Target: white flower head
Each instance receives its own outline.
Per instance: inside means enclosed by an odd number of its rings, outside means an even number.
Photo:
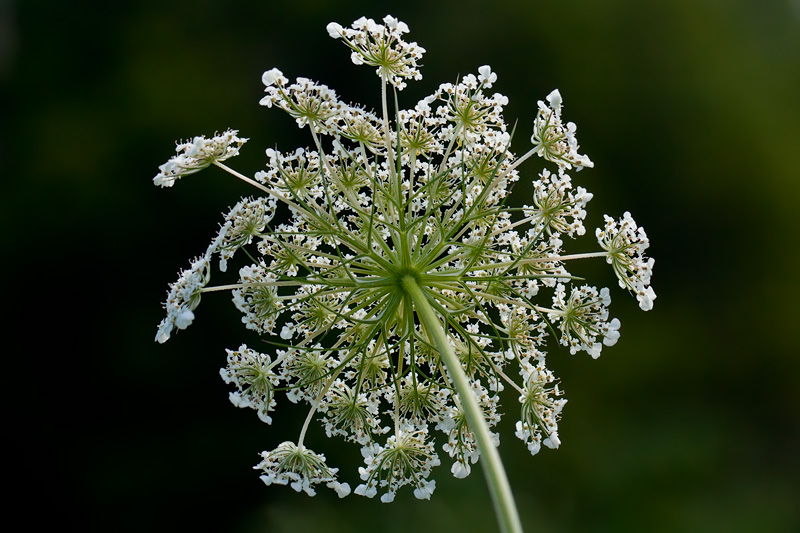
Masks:
[[[203,136],[197,136],[190,142],[179,143],[176,148],[177,155],[173,157],[164,164],[159,167],[159,173],[153,178],[154,184],[163,187],[171,187],[179,178],[199,171],[216,162],[221,162],[238,155],[239,149],[248,139],[238,137],[237,130],[228,130],[209,139]]]
[[[218,252],[220,256],[220,270],[224,272],[227,268],[227,263],[234,255],[236,251],[249,244],[265,230],[267,225],[272,219],[276,205],[275,199],[259,198],[244,198],[236,204],[226,216],[217,237],[207,251],[207,255]]]
[[[525,206],[525,214],[533,219],[537,231],[545,231],[549,234],[560,234],[565,233],[571,237],[578,236],[585,234],[585,228],[583,224],[586,214],[585,208],[593,196],[582,187],[573,190],[571,178],[559,167],[558,175],[554,175],[549,170],[543,169],[540,175],[540,179],[534,182],[533,206]]]
[[[298,77],[295,83],[287,86],[288,80],[281,75],[279,70],[274,69],[264,73],[262,77],[267,95],[260,100],[260,104],[267,107],[277,106],[285,111],[296,120],[299,127],[309,125],[315,130],[323,129],[327,121],[335,119],[342,109],[343,104],[339,102],[335,92],[326,86],[302,77]]]
[[[574,167],[579,170],[585,167],[593,167],[592,161],[586,156],[578,153],[579,146],[575,135],[576,125],[571,122],[564,124],[561,117],[562,103],[562,98],[559,90],[554,90],[547,96],[548,106],[541,101],[538,102],[539,111],[534,123],[534,128],[531,141],[534,145],[534,149],[539,156],[549,161],[556,163],[560,168],[569,169]]]
[[[288,484],[297,492],[303,491],[311,496],[315,495],[314,485],[322,483],[336,491],[341,498],[351,493],[348,483],[340,483],[335,479],[339,469],[327,467],[325,456],[314,452],[304,447],[287,441],[279,445],[275,450],[262,452],[262,461],[253,468],[264,471],[260,478],[267,485],[277,484],[282,485]]]
[[[403,424],[395,435],[390,436],[384,446],[374,444],[363,448],[362,452],[367,466],[359,469],[360,477],[365,482],[355,489],[356,494],[372,497],[380,490],[386,491],[381,497],[381,502],[388,503],[393,501],[397,490],[404,485],[411,485],[415,487],[414,495],[419,499],[429,499],[435,487],[435,481],[428,480],[431,470],[440,463],[432,443],[427,440],[427,427]]]
[[[619,337],[619,321],[614,319],[609,323],[607,307],[610,303],[609,291],[604,287],[599,293],[596,288],[586,285],[579,288],[573,288],[567,296],[564,284],[558,283],[553,299],[553,309],[550,314],[554,322],[558,322],[561,331],[560,344],[570,347],[570,351],[573,355],[579,351],[585,351],[595,358],[599,357],[603,345],[610,346],[614,344]]]
[[[230,400],[235,406],[243,408],[252,408],[256,410],[260,419],[269,425],[272,420],[268,413],[275,409],[274,388],[280,383],[280,379],[272,369],[275,365],[269,355],[257,352],[242,345],[237,351],[227,350],[227,367],[220,369],[220,375],[226,383],[235,385],[237,390],[230,393]]]
[[[163,319],[158,328],[156,339],[160,344],[169,339],[173,328],[185,329],[191,324],[195,317],[193,311],[200,304],[201,290],[210,280],[210,266],[208,257],[204,256],[195,259],[190,268],[182,271],[179,279],[170,286],[167,298],[163,305],[168,315]]]
[[[558,448],[560,441],[557,436],[560,414],[567,400],[560,397],[562,394],[557,385],[547,387],[555,381],[551,371],[545,368],[541,361],[536,366],[524,365],[520,372],[525,380],[525,387],[519,399],[521,406],[521,414],[520,419],[516,424],[516,430],[515,435],[526,443],[531,454],[535,455],[541,448],[541,444],[551,448]]]
[[[326,31],[349,46],[353,62],[375,67],[380,78],[381,107],[377,113],[342,101],[329,87],[301,76],[291,83],[278,68],[264,71],[262,106],[280,108],[310,133],[310,146],[285,151],[267,148],[265,166],[250,178],[218,162],[236,154],[243,141],[235,131],[178,145],[178,155],[165,165],[155,182],[166,187],[182,176],[214,164],[259,190],[258,195],[245,197],[228,212],[212,242],[170,288],[156,339],[161,342],[193,323],[201,295],[228,289],[246,327],[265,338],[268,354],[246,347],[227,351],[227,364],[220,372],[235,406],[254,409],[262,421],[271,423],[279,395],[309,408],[298,439],[262,453],[261,478],[267,485],[284,484],[312,495],[320,482],[344,495],[351,491],[324,458],[303,445],[311,421],[320,421],[326,435],[359,444],[365,461],[355,493],[390,503],[405,485],[420,499],[430,499],[436,485],[431,473],[439,463],[435,437],[452,460],[451,474],[466,477],[478,461],[492,461],[501,436],[492,430],[501,418],[499,395],[505,388],[519,392],[520,410],[515,433],[532,453],[559,446],[558,422],[565,400],[553,373],[547,368],[545,348],[550,333],[573,354],[583,350],[595,358],[619,340],[620,321],[609,316],[610,291],[579,283],[568,269],[572,260],[605,256],[624,287],[635,293],[642,309],[649,309],[656,295],[650,285],[653,260],[643,255],[650,242],[628,213],[619,221],[609,218],[596,235],[602,251],[579,254],[565,253],[565,238],[585,235],[584,222],[592,195],[566,172],[593,164],[578,152],[575,124],[562,122],[563,97],[556,89],[539,104],[531,149],[519,158],[511,148],[511,129],[503,115],[509,98],[489,91],[498,77],[487,64],[439,88],[409,108],[401,108],[397,91],[410,79],[421,79],[418,62],[425,50],[405,39],[409,27],[389,15],[380,22],[361,17],[348,28],[331,22]],[[224,273],[236,262],[231,284],[208,287],[213,259]],[[558,166],[557,171],[524,169],[520,164],[536,154]],[[512,199],[516,182],[533,182],[533,196]]]
[[[362,64],[377,67],[376,71],[379,77],[395,86],[398,90],[402,90],[406,85],[405,79],[422,79],[417,62],[426,51],[415,42],[409,43],[403,40],[402,35],[409,32],[407,25],[390,16],[386,16],[383,21],[385,25],[375,23],[373,19],[360,18],[347,29],[335,23],[329,24],[327,28],[329,35],[334,38],[341,38],[352,51],[351,58],[354,64]]]
[[[646,257],[644,253],[649,246],[649,240],[643,227],[638,227],[628,211],[623,216],[618,222],[611,217],[605,215],[605,227],[596,229],[596,236],[600,245],[607,253],[607,262],[611,264],[618,279],[621,287],[635,293],[641,309],[646,311],[652,309],[656,294],[650,285],[650,281],[655,259]]]

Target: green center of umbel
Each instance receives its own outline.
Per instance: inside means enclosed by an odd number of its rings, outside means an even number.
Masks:
[[[418,285],[420,284],[420,274],[414,267],[410,266],[401,266],[393,276],[395,284],[398,288],[403,289],[404,285],[408,281],[412,281]]]

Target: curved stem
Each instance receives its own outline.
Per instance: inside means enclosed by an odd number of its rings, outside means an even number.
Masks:
[[[248,177],[217,161],[214,161],[213,164],[229,173],[243,181],[273,196],[273,191],[261,184]]]
[[[461,403],[468,423],[474,434],[482,456],[481,461],[495,509],[500,528],[505,533],[522,533],[522,528],[518,513],[503,465],[481,408],[458,358],[454,352],[439,318],[428,301],[427,295],[412,276],[405,276],[402,281],[404,290],[411,298],[416,308],[416,312],[429,337],[437,349],[448,371]]]

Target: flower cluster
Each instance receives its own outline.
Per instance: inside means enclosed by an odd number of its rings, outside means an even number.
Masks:
[[[549,332],[558,332],[554,342],[596,358],[619,338],[620,321],[609,316],[610,292],[587,284],[576,285],[567,267],[571,260],[606,257],[623,287],[635,293],[643,310],[651,309],[655,294],[649,284],[654,261],[643,255],[650,241],[627,212],[619,223],[609,216],[597,235],[602,251],[566,255],[563,239],[585,235],[586,208],[593,195],[573,183],[567,171],[593,166],[588,157],[579,154],[574,123],[562,121],[562,97],[554,90],[540,106],[533,127],[532,146],[519,158],[511,150],[511,132],[502,115],[507,97],[486,91],[498,80],[489,65],[444,85],[409,109],[389,105],[388,84],[402,90],[407,80],[421,78],[417,65],[425,50],[403,39],[409,28],[390,16],[380,24],[362,17],[348,29],[331,22],[328,32],[351,48],[353,63],[376,67],[382,90],[382,112],[374,113],[340,101],[334,90],[302,77],[292,83],[277,68],[264,72],[265,106],[281,108],[312,134],[313,146],[286,152],[268,149],[266,167],[250,179],[223,164],[243,143],[234,130],[208,140],[202,137],[178,147],[179,154],[162,167],[155,184],[172,185],[177,178],[213,164],[252,184],[261,195],[243,199],[232,208],[206,252],[170,289],[156,340],[166,341],[173,330],[189,326],[202,293],[229,289],[245,325],[278,346],[270,356],[243,346],[230,352],[220,375],[236,389],[229,397],[235,406],[254,409],[262,421],[269,423],[281,397],[310,406],[298,439],[262,454],[262,480],[314,494],[313,486],[324,483],[344,496],[351,488],[337,480],[338,470],[304,445],[308,425],[317,418],[328,434],[360,445],[365,463],[354,493],[391,502],[400,488],[409,484],[418,498],[429,498],[435,487],[431,472],[440,462],[439,449],[452,458],[451,473],[463,478],[486,452],[469,406],[475,405],[489,429],[500,421],[500,392],[509,387],[518,395],[516,434],[532,453],[559,446],[558,420],[566,402],[557,379],[545,364]],[[234,284],[209,287],[212,260],[217,256],[221,272],[242,248],[247,257]],[[521,172],[519,164],[535,155],[556,168]],[[507,205],[512,189],[522,179],[523,208]],[[281,222],[272,222],[277,210],[286,215]],[[468,380],[468,387],[457,386],[462,375]],[[500,436],[489,432],[494,447]]]
[[[406,85],[405,78],[418,80],[422,78],[417,63],[425,51],[415,43],[408,43],[403,40],[402,35],[409,32],[407,25],[393,17],[387,16],[381,25],[373,20],[363,17],[354,22],[349,30],[332,21],[327,27],[329,35],[334,38],[341,38],[352,51],[351,58],[354,64],[362,64],[377,67],[377,74],[401,91]]]
[[[159,325],[156,340],[162,343],[168,340],[173,329],[185,329],[191,324],[195,317],[193,311],[200,303],[202,289],[210,280],[210,264],[209,257],[212,253],[208,253],[206,255],[195,259],[189,269],[182,271],[180,277],[175,283],[171,284],[167,299],[164,304],[167,315]]]
[[[237,351],[227,350],[227,366],[219,371],[226,384],[234,384],[238,390],[230,393],[230,401],[236,406],[244,408],[249,407],[257,410],[259,418],[269,425],[272,421],[268,413],[276,404],[274,397],[274,389],[280,382],[280,378],[272,371],[273,363],[269,356],[250,349],[243,345]]]
[[[564,125],[561,118],[562,98],[559,90],[555,90],[547,96],[548,106],[541,101],[538,102],[539,111],[534,124],[534,129],[531,141],[535,147],[535,151],[542,157],[557,164],[562,168],[570,169],[574,165],[578,171],[584,167],[594,167],[592,163],[587,156],[578,154],[578,143],[575,135],[576,125],[570,121]]]
[[[650,280],[655,259],[645,257],[644,252],[650,245],[644,228],[638,227],[629,212],[625,212],[619,223],[611,217],[605,214],[605,227],[596,229],[596,236],[601,246],[607,253],[607,262],[612,265],[618,278],[620,287],[625,288],[635,293],[641,309],[646,311],[652,309],[656,295],[650,284]]]
[[[205,168],[217,161],[221,162],[238,154],[239,149],[248,139],[237,137],[238,131],[229,129],[222,134],[208,139],[203,136],[197,136],[190,142],[178,143],[176,147],[177,155],[173,157],[164,164],[159,167],[159,173],[153,178],[154,184],[163,187],[172,187],[176,180],[186,175],[192,174]]]
[[[346,483],[340,483],[336,481],[336,475],[339,469],[327,467],[325,456],[314,452],[303,447],[287,441],[279,445],[275,450],[268,452],[261,452],[262,462],[253,468],[265,471],[260,477],[266,485],[277,484],[284,485],[289,484],[298,492],[303,491],[312,496],[316,494],[313,485],[323,483],[343,497],[350,493],[350,486]]]

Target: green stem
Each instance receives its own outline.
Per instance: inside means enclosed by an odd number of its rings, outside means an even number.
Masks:
[[[487,423],[473,391],[467,376],[453,350],[440,320],[428,301],[427,293],[417,282],[413,276],[404,276],[402,282],[404,290],[411,298],[416,308],[416,312],[429,337],[437,349],[449,373],[457,392],[468,423],[474,434],[481,454],[481,462],[493,502],[501,531],[505,533],[522,533],[522,528],[518,513],[504,468]]]

